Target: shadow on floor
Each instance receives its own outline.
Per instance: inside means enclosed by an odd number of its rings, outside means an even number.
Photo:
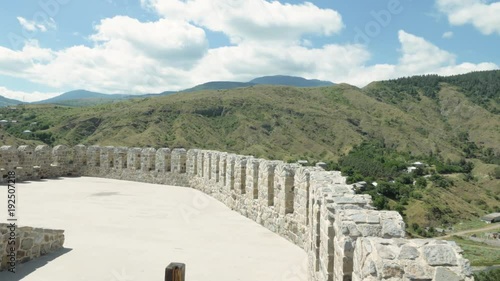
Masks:
[[[29,261],[25,263],[19,264],[16,265],[16,272],[14,273],[7,271],[0,272],[0,280],[5,281],[17,281],[21,280],[25,277],[34,272],[38,269],[49,264],[50,262],[63,255],[73,250],[68,248],[63,248],[56,252],[45,255],[33,260]]]

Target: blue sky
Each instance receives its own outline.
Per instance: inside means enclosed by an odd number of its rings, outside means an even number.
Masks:
[[[187,88],[201,83],[216,80],[248,81],[258,76],[281,74],[348,83],[362,87],[373,81],[411,75],[434,73],[445,75],[499,68],[500,24],[500,2],[481,0],[435,0],[431,1],[401,0],[327,0],[313,1],[217,0],[26,0],[4,2],[0,14],[0,95],[28,101],[44,99],[73,89],[85,89],[107,93],[151,93]]]

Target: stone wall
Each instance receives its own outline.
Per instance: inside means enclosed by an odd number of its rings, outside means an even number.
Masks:
[[[175,149],[171,151],[167,148],[156,149],[152,148],[133,148],[106,146],[107,147],[93,146],[86,147],[81,144],[72,148],[62,145],[57,146],[52,149],[44,144],[33,148],[26,146],[22,146],[17,149],[11,146],[0,146],[0,170],[2,174],[1,183],[5,182],[4,176],[10,170],[16,170],[16,181],[33,180],[69,176],[87,176],[108,178],[151,183],[166,184],[181,186],[190,186],[186,170],[187,152],[183,149]]]
[[[65,237],[64,236],[64,230],[56,230],[28,227],[20,227],[16,229],[16,239],[15,248],[17,260],[17,264],[26,262],[46,254],[54,252],[63,247]],[[8,228],[8,224],[0,224],[0,271],[9,269],[10,258],[7,254],[11,252],[11,246],[7,244],[11,232]]]
[[[230,208],[253,220],[301,247],[308,255],[310,280],[321,281],[380,280],[423,280],[446,281],[451,280],[470,281],[472,277],[468,262],[461,255],[461,250],[451,243],[431,240],[405,240],[405,225],[399,213],[392,211],[376,211],[369,196],[355,194],[353,186],[347,184],[339,172],[329,172],[320,167],[304,167],[298,165],[215,151],[194,149],[168,149],[85,146],[80,145],[73,148],[58,146],[51,150],[46,146],[37,146],[31,158],[29,147],[16,148],[4,146],[0,148],[0,170],[4,175],[7,169],[23,170],[24,179],[46,178],[73,175],[100,177],[190,187],[203,191],[224,203]]]
[[[204,150],[189,150],[187,159],[190,186],[207,193],[221,201],[234,210],[282,236],[304,249],[308,255],[310,280],[320,281],[379,280],[425,280],[444,281],[455,280],[466,281],[473,280],[468,262],[462,257],[460,248],[451,243],[432,240],[405,240],[405,225],[399,213],[392,211],[377,211],[372,205],[371,196],[355,194],[353,186],[346,184],[345,178],[338,172],[328,172],[320,167],[305,167],[295,164],[288,164],[281,161],[270,161],[247,156]],[[414,253],[407,258],[407,252]]]

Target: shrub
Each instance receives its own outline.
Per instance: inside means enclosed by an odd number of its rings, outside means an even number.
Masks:
[[[420,200],[424,197],[423,196],[420,192],[416,191],[412,191],[414,192],[411,192],[410,196],[415,199]]]
[[[404,213],[403,213],[406,209],[403,205],[398,203],[395,207],[394,210],[398,212],[403,216],[404,216]]]
[[[500,179],[500,167],[496,167],[492,173],[491,174],[492,177],[496,179]]]
[[[452,185],[452,182],[449,180],[439,175],[436,174],[432,176],[431,175],[430,179],[436,187],[446,188]]]

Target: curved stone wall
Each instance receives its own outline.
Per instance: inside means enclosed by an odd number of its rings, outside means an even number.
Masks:
[[[392,211],[378,211],[373,208],[370,196],[355,194],[353,187],[347,184],[339,172],[330,172],[318,167],[304,167],[299,165],[216,151],[193,149],[137,148],[86,146],[79,145],[73,148],[58,146],[52,149],[41,145],[32,150],[28,147],[15,148],[7,146],[0,147],[2,176],[10,169],[15,169],[25,179],[34,179],[76,175],[119,179],[191,187],[202,191],[218,199],[232,209],[253,220],[304,249],[308,255],[310,280],[326,281],[369,280],[429,280],[442,281],[455,280],[468,281],[473,279],[468,261],[462,258],[460,248],[452,242],[431,240],[405,240],[405,225],[399,213]],[[28,155],[33,150],[33,158]]]

